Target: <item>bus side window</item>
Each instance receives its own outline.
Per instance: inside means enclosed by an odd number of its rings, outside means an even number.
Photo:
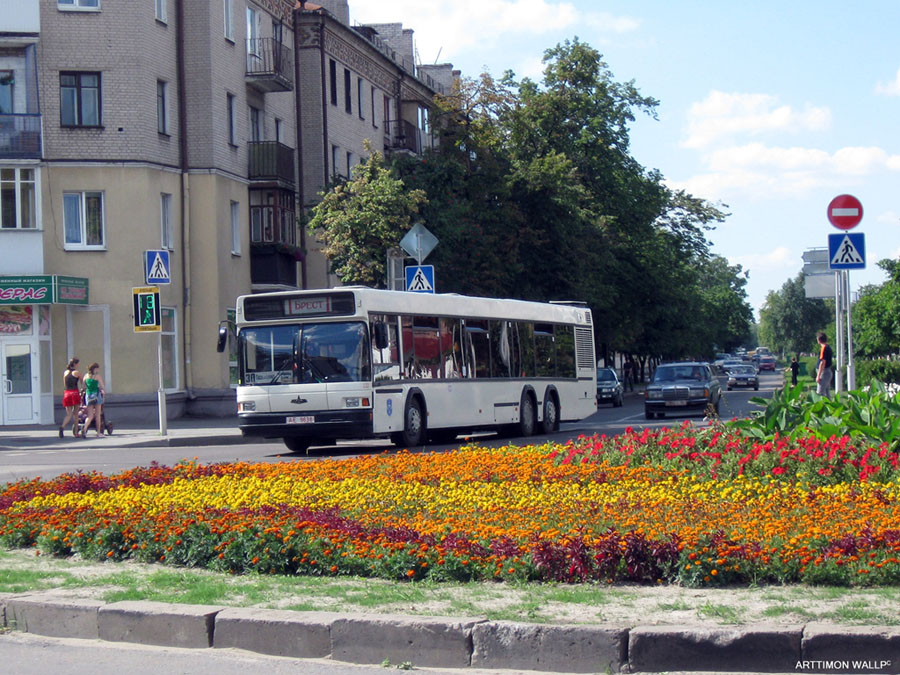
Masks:
[[[372,339],[372,362],[374,381],[395,380],[400,380],[398,329],[398,317],[391,315],[373,315],[370,327],[373,337],[376,330],[383,333],[382,337],[387,341],[383,346],[376,345],[376,341]],[[384,328],[375,329],[376,324]]]
[[[444,367],[444,377],[451,379],[457,379],[462,377],[462,356],[460,330],[461,322],[457,319],[440,318],[441,360]]]
[[[556,374],[556,362],[554,338],[554,328],[552,324],[534,324],[534,338],[536,366],[537,377],[554,377]]]
[[[439,326],[439,321],[437,317],[427,316],[416,316],[413,320],[413,340],[415,359],[414,377],[418,379],[441,379],[443,375]]]
[[[491,355],[487,320],[466,319],[465,323],[467,347],[466,351],[467,367],[467,377],[481,379],[490,377],[490,369]]]
[[[491,376],[497,378],[506,378],[510,377],[511,354],[509,337],[508,322],[492,320],[490,323],[490,341],[492,360]]]
[[[557,376],[567,378],[576,378],[575,346],[574,328],[571,326],[556,325],[556,332],[557,360]]]
[[[521,375],[524,377],[534,377],[536,372],[535,363],[534,326],[529,322],[518,322],[518,333],[521,361]]]

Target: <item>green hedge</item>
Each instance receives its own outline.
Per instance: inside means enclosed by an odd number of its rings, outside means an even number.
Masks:
[[[893,361],[885,359],[861,359],[856,362],[856,381],[857,387],[864,387],[869,385],[874,379],[886,384],[895,383],[900,383],[900,361]]]

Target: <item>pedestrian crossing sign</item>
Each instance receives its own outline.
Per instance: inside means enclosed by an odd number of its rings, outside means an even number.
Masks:
[[[406,276],[406,289],[411,292],[426,293],[435,293],[434,274],[434,265],[417,265],[415,266],[408,266],[405,268]]]
[[[829,234],[829,267],[833,270],[865,269],[865,242],[863,233],[854,233],[846,232],[838,234]]]
[[[169,250],[147,250],[145,253],[145,276],[147,285],[154,285],[167,284],[171,283]]]

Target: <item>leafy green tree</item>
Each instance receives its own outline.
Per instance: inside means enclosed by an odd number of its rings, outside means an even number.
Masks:
[[[884,356],[900,353],[900,259],[896,260],[885,259],[878,262],[878,266],[887,272],[888,280],[880,285],[870,285],[861,289],[859,299],[853,309],[854,344],[855,352],[865,356]]]
[[[804,276],[801,271],[796,277],[785,282],[778,291],[770,291],[760,312],[759,339],[761,344],[765,344],[775,351],[790,354],[796,354],[813,349],[816,333],[832,319],[830,310],[824,300],[806,298],[805,291]]]
[[[382,154],[375,152],[366,161],[353,168],[351,179],[336,185],[323,195],[322,201],[313,208],[313,215],[308,224],[309,229],[324,245],[322,250],[330,261],[333,273],[344,283],[385,287],[387,249],[397,245],[427,199],[423,190],[407,190],[403,183],[385,163]]]

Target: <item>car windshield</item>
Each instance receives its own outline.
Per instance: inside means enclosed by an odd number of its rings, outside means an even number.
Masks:
[[[597,378],[598,382],[615,382],[616,378],[615,374],[609,369],[598,369],[597,374]]]
[[[701,381],[706,379],[703,366],[660,366],[656,371],[653,378],[653,382],[657,383],[662,382],[668,382],[684,380],[690,380]]]
[[[732,373],[739,374],[755,374],[755,369],[751,366],[739,366],[732,369]]]

